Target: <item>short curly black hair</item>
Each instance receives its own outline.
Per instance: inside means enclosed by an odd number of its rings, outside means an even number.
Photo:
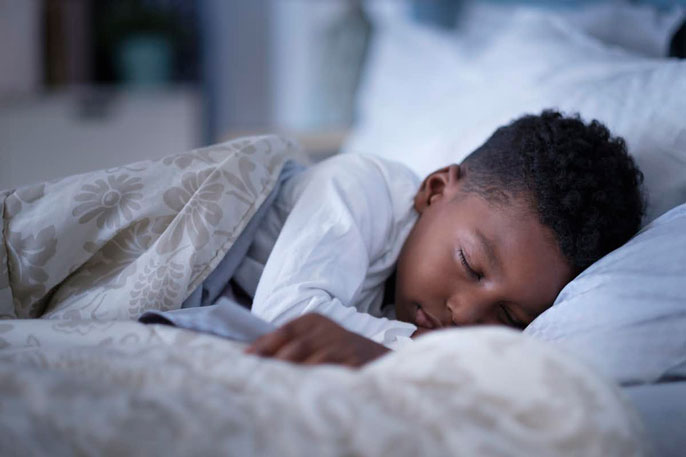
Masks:
[[[627,152],[624,140],[620,137],[614,137],[602,123],[595,119],[586,125],[578,115],[566,116],[557,111],[547,110],[538,115],[526,115],[496,130],[486,142],[467,157],[461,165],[466,179],[465,190],[479,193],[490,201],[507,201],[511,195],[526,195],[529,203],[536,211],[542,224],[552,229],[563,254],[576,274],[606,254],[623,244],[638,231],[646,207],[642,191],[643,175]]]

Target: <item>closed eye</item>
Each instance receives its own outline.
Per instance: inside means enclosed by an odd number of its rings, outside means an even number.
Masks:
[[[471,276],[475,279],[480,281],[483,277],[483,275],[474,270],[470,265],[467,260],[462,249],[459,249],[459,254],[460,260],[470,276]]]

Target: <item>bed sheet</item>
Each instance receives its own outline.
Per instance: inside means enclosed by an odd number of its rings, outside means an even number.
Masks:
[[[686,448],[686,403],[686,381],[681,381],[629,387],[622,389],[625,393],[637,410],[645,426],[648,437],[653,444],[653,448],[657,457],[682,457]]]

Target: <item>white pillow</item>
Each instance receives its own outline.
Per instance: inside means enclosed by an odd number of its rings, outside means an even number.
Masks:
[[[464,119],[455,118],[455,113],[443,114],[447,93],[453,104],[462,104],[461,99],[468,100],[470,87],[481,87],[480,79],[481,73],[471,64],[472,60],[455,45],[452,34],[403,22],[381,22],[375,28],[374,37],[368,56],[371,65],[367,66],[361,87],[358,92],[357,120],[355,128],[344,144],[343,152],[375,154],[385,158],[405,163],[419,175],[423,176],[445,164],[445,157],[452,156],[450,162],[459,161],[461,157],[454,157],[453,151],[445,152],[459,135],[459,127]],[[449,106],[453,111],[465,108]]]
[[[570,6],[560,2],[543,2],[537,5],[517,3],[507,3],[472,0],[465,2],[465,6],[459,15],[460,22],[458,30],[461,36],[470,40],[470,46],[478,41],[489,41],[507,26],[513,17],[520,13],[533,12],[564,20],[586,35],[593,37],[607,45],[613,45],[636,54],[651,57],[662,57],[667,55],[668,45],[673,34],[683,20],[686,8],[675,4],[658,9],[655,5],[629,3],[625,1],[602,1]]]
[[[588,4],[586,7],[572,10],[567,17],[570,23],[577,25],[590,35],[607,44],[616,45],[626,50],[646,56],[661,57],[668,55],[668,48],[671,38],[685,17],[686,8],[673,2],[669,5],[665,4],[658,10],[656,5],[611,1]]]
[[[614,134],[623,136],[646,177],[649,205],[646,223],[686,199],[686,61],[640,57],[617,48],[609,47],[577,30],[567,23],[542,14],[522,13],[513,18],[510,27],[501,34],[481,56],[473,59],[452,37],[407,24],[387,23],[379,30],[370,57],[375,64],[368,73],[361,91],[360,123],[344,149],[348,152],[368,152],[404,162],[422,176],[448,163],[458,162],[482,143],[498,127],[525,113],[537,113],[546,108],[557,108],[569,113],[579,112],[586,121],[596,117],[606,124]]]
[[[686,378],[686,203],[657,219],[626,244],[595,263],[564,288],[551,308],[542,314],[523,331],[538,339],[551,341],[589,363],[620,383],[627,385]]]
[[[538,4],[494,1],[470,0],[462,0],[457,13],[457,23],[455,32],[467,47],[477,52],[486,43],[497,37],[516,13],[524,11],[538,11],[551,16],[563,18],[587,34],[596,38],[606,44],[615,45],[632,52],[646,56],[659,57],[667,55],[667,48],[672,35],[683,20],[686,13],[686,7],[675,4],[665,5],[635,4],[637,2],[619,1],[610,1],[590,2],[572,5],[567,2],[538,2]],[[364,7],[375,27],[394,22],[412,22],[413,3],[407,0],[376,0],[372,2],[365,2]]]

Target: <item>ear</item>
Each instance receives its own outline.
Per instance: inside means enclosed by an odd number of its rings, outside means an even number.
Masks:
[[[428,207],[447,197],[451,197],[458,189],[458,185],[461,179],[460,167],[456,164],[453,164],[436,171],[427,176],[422,183],[414,199],[414,206],[417,212],[421,213]]]

